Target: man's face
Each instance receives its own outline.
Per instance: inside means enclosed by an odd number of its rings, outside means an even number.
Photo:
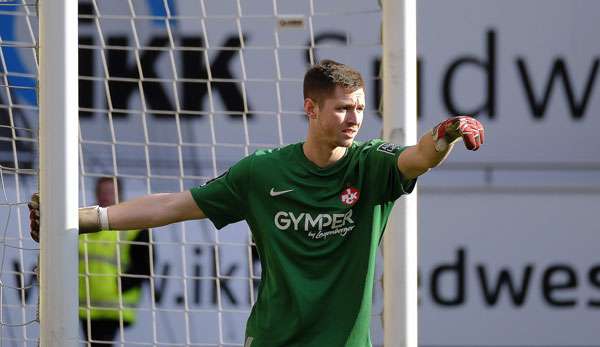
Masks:
[[[315,102],[312,109],[307,108],[307,112],[311,121],[315,126],[314,128],[319,139],[333,147],[350,147],[361,126],[363,118],[363,112],[365,108],[365,98],[364,89],[360,88],[354,91],[350,91],[338,86],[333,94],[324,100],[319,105]]]
[[[109,206],[114,205],[116,201],[114,185],[113,181],[104,181],[99,184],[97,191],[97,202],[101,207],[105,207]]]

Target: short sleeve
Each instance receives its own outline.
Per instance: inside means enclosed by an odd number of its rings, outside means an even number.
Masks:
[[[370,179],[377,182],[374,186],[381,190],[381,196],[384,201],[394,201],[402,195],[411,193],[415,187],[417,179],[405,179],[399,170],[397,164],[399,155],[407,148],[402,146],[380,140],[373,140],[367,143],[367,162]]]
[[[250,176],[249,172],[251,160],[251,157],[246,157],[237,163],[220,176],[212,180],[201,186],[195,187],[191,189],[191,193],[196,203],[205,214],[211,221],[217,229],[220,229],[228,224],[237,222],[244,219],[247,211],[248,181]]]

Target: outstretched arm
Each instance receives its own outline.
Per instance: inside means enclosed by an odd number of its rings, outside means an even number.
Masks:
[[[111,206],[107,208],[108,222],[110,229],[119,230],[126,230],[150,228],[158,227],[187,220],[205,218],[203,211],[198,207],[189,191],[182,192],[154,194],[145,196]]]
[[[481,123],[472,117],[464,116],[459,116],[445,120],[421,137],[417,145],[407,148],[399,155],[397,164],[400,171],[406,179],[410,179],[415,178],[422,174],[439,165],[447,156],[452,149],[455,142],[461,139],[464,140],[466,148],[470,150],[477,150],[483,144],[484,138],[484,129]]]
[[[205,213],[198,207],[189,191],[184,192],[153,194],[101,209],[99,206],[79,208],[79,233],[91,233],[103,230],[128,230],[158,227],[177,222],[194,219],[205,219]],[[30,212],[30,228],[31,236],[35,241],[39,241],[39,226],[40,212],[39,197],[37,193],[32,196],[29,206]]]

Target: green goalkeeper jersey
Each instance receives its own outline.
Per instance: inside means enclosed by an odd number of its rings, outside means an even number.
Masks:
[[[262,263],[262,276],[257,299],[247,323],[245,347],[335,347],[339,346],[362,347],[371,346],[370,327],[373,282],[377,249],[394,202],[400,195],[412,192],[416,180],[405,180],[397,168],[397,158],[404,148],[377,139],[364,143],[355,142],[341,159],[329,167],[320,168],[305,157],[301,142],[272,150],[258,151],[235,164],[223,175],[205,185],[191,189],[195,201],[217,228],[245,219],[251,230]]]

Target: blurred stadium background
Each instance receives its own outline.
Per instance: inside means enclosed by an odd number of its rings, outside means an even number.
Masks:
[[[597,84],[600,46],[597,36],[600,2],[580,0],[418,0],[419,133],[423,133],[444,118],[454,114],[474,114],[486,125],[486,145],[474,154],[458,148],[449,161],[419,181],[419,343],[423,346],[600,346],[600,274],[598,213],[600,204],[600,98]],[[101,176],[118,176],[123,181],[124,200],[148,193],[188,189],[218,175],[239,159],[257,149],[302,141],[307,126],[302,110],[301,86],[303,73],[310,63],[330,57],[358,68],[366,78],[368,107],[359,140],[381,136],[380,100],[381,10],[377,1],[307,0],[195,0],[80,0],[79,5],[79,74],[81,206],[94,203],[94,180]],[[119,337],[123,346],[154,345],[241,346],[245,323],[260,275],[260,265],[250,248],[248,228],[241,222],[217,233],[210,222],[191,222],[153,230],[152,239],[157,251],[151,288],[145,287],[137,322]],[[37,135],[36,56],[38,19],[34,1],[0,1],[0,274],[0,346],[35,346],[39,332],[35,317],[38,290],[33,274],[39,247],[29,237],[26,201],[37,188]],[[377,282],[372,333],[375,345],[383,344],[381,288]],[[282,25],[281,19],[303,19],[302,25]]]

